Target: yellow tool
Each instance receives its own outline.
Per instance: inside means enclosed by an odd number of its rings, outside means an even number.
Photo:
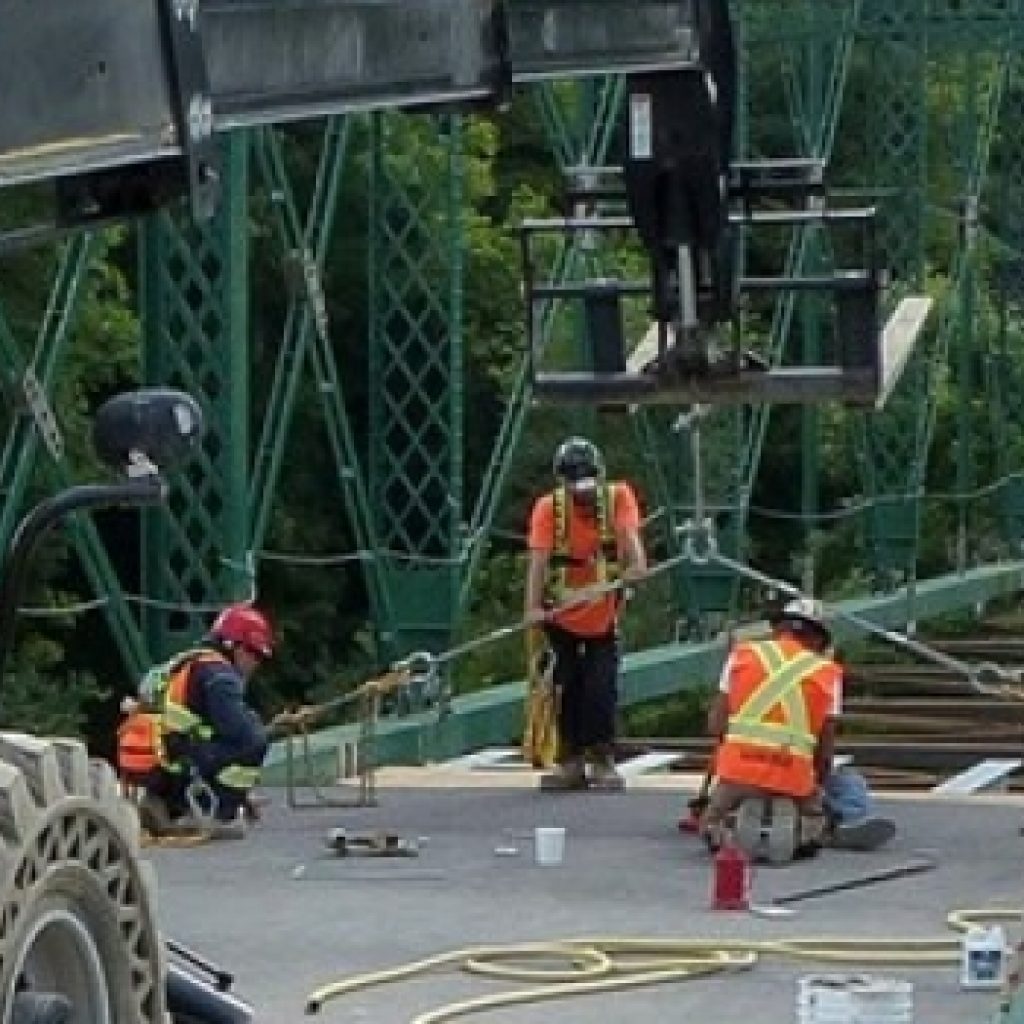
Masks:
[[[526,631],[526,644],[528,679],[528,687],[526,699],[524,732],[521,745],[524,758],[536,768],[549,768],[556,764],[558,753],[557,695],[553,679],[554,657],[542,628],[532,627]]]

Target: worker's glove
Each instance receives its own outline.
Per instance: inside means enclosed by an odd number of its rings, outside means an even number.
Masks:
[[[688,801],[687,806],[693,818],[700,818],[707,809],[709,802],[708,797],[696,797]]]
[[[296,731],[311,724],[317,716],[319,709],[315,706],[301,706],[294,709],[281,711],[269,722],[268,729],[271,733],[280,734]]]

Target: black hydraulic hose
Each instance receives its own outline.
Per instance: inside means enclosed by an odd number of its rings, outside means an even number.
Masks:
[[[167,1009],[175,1024],[249,1024],[254,1018],[254,1012],[252,1008],[232,994],[218,990],[212,985],[174,964],[170,964],[167,971],[166,988]]]
[[[171,939],[165,939],[165,946],[170,953],[202,971],[212,979],[218,991],[227,992],[235,982],[232,974],[188,947]]]
[[[5,560],[0,587],[0,687],[3,680],[7,659],[12,649],[17,613],[29,560],[40,540],[71,511],[122,505],[138,506],[161,503],[166,495],[166,486],[158,475],[152,474],[142,478],[110,484],[92,484],[75,486],[41,502],[24,517],[13,534]]]

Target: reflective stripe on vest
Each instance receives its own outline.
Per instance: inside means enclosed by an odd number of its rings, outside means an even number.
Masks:
[[[807,705],[800,683],[828,663],[811,652],[802,652],[788,659],[776,643],[767,641],[749,645],[765,668],[766,678],[747,698],[745,702],[730,718],[727,730],[727,738],[790,751],[810,758],[813,754],[818,740],[809,727]],[[776,705],[781,705],[785,720],[781,723],[768,721],[765,717]]]
[[[237,765],[227,765],[217,773],[216,781],[225,787],[242,790],[250,789],[255,786],[259,778],[259,768]]]
[[[176,668],[171,677],[168,685],[161,717],[161,722],[164,732],[179,734],[203,740],[208,739],[214,734],[212,728],[188,708],[188,684],[192,668],[203,663],[222,662],[229,665],[228,660],[221,654],[214,652],[206,652],[186,660]]]
[[[551,557],[552,572],[549,578],[549,597],[556,603],[560,603],[573,591],[568,582],[570,568],[576,566],[593,566],[596,578],[588,582],[588,586],[607,583],[615,575],[614,569],[617,565],[617,548],[614,526],[615,483],[598,486],[595,511],[597,520],[599,542],[597,550],[593,556],[585,560],[577,560],[572,558],[570,531],[571,495],[564,486],[557,487],[552,493],[552,505],[554,533]]]

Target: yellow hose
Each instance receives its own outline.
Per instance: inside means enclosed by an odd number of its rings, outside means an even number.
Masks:
[[[440,968],[457,967],[469,973],[539,985],[458,1001],[417,1015],[410,1024],[439,1024],[480,1011],[545,1000],[677,981],[726,970],[750,969],[762,955],[821,962],[916,967],[930,967],[955,963],[959,957],[960,939],[955,937],[886,939],[828,937],[767,940],[717,939],[713,941],[651,938],[595,937],[536,943],[479,946],[460,949],[330,983],[309,994],[305,1012],[317,1013],[326,1002],[358,990],[402,980]],[[986,922],[1022,920],[1022,911],[1009,908],[961,909],[947,914],[946,925],[959,933]]]

